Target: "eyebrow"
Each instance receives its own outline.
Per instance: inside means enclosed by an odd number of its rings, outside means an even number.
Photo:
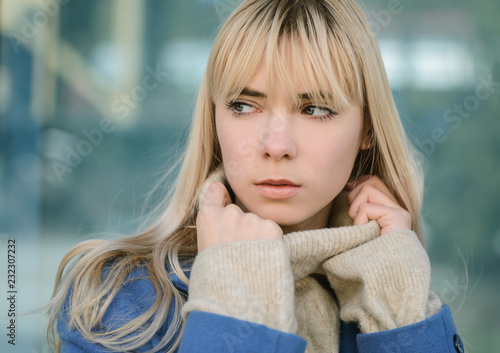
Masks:
[[[247,88],[245,88],[241,91],[240,95],[244,95],[253,97],[262,98],[267,98],[267,96],[265,93]],[[309,93],[300,93],[299,95],[298,93],[298,98],[302,100],[313,100],[314,96],[313,94]],[[321,91],[319,95],[323,98],[325,98],[325,96]]]
[[[244,95],[254,97],[263,98],[267,98],[267,96],[265,93],[247,88],[245,88],[241,91],[240,95]]]

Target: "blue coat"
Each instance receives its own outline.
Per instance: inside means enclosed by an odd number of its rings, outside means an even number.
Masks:
[[[188,316],[178,353],[226,353],[246,352],[271,353],[304,353],[307,342],[297,335],[276,331],[265,326],[215,314],[194,311]],[[463,352],[463,346],[457,332],[448,306],[444,305],[439,313],[421,322],[397,329],[368,334],[361,334],[354,323],[342,323],[340,335],[340,353],[381,353],[385,352],[422,353]],[[144,268],[139,268],[131,273],[109,307],[102,320],[101,332],[117,328],[146,311],[155,300],[155,291]],[[58,327],[63,353],[106,353],[111,352],[97,344],[86,341],[80,332],[69,327],[67,313],[63,306],[58,322]],[[168,328],[171,318],[170,314],[165,323],[150,341],[135,352],[145,352],[156,346]],[[174,286],[187,296],[188,288],[177,276],[171,275]]]

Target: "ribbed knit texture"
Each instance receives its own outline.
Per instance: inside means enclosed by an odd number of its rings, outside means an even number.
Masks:
[[[342,253],[348,253],[351,249],[376,237],[381,232],[377,222],[370,222],[364,225],[305,231],[287,234],[284,238],[290,252],[290,261],[295,280],[295,312],[298,323],[298,329],[297,334],[304,338],[308,341],[307,352],[338,352],[339,346],[338,336],[340,325],[339,309],[332,290],[328,285],[328,281],[325,277],[326,272],[322,265],[331,258]]]
[[[271,328],[290,333],[296,332],[297,326],[294,311],[294,292],[293,279],[288,252],[283,240],[261,240],[224,243],[209,247],[198,255],[193,265],[190,277],[189,292],[189,299],[183,308],[183,312],[186,316],[189,311],[205,311],[265,325]]]
[[[430,265],[428,257],[414,232],[410,231],[397,231],[379,237],[356,248],[333,257],[322,264],[329,281],[337,296],[341,310],[340,315],[342,320],[358,322],[363,332],[368,333],[391,329],[408,325],[425,319],[430,290]]]
[[[357,322],[362,333],[370,333],[404,326],[418,322],[438,312],[442,305],[440,299],[430,290],[430,266],[428,257],[415,233],[409,230],[392,232],[381,236],[377,222],[372,221],[363,225],[338,227],[289,233],[280,240],[260,240],[225,243],[207,248],[198,255],[192,267],[189,289],[189,299],[181,311],[185,317],[191,311],[204,311],[262,324],[274,329],[290,333],[296,333],[308,341],[306,352],[338,352],[340,320]],[[339,225],[339,212],[346,213],[345,204],[333,210],[336,216],[330,219],[330,225]]]

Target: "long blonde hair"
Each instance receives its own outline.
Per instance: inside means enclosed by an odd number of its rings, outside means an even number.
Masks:
[[[394,103],[377,43],[362,10],[354,0],[249,0],[242,3],[226,21],[215,40],[206,71],[199,90],[194,119],[178,177],[171,192],[157,209],[161,211],[155,222],[139,235],[113,240],[97,240],[81,243],[66,254],[58,270],[53,297],[49,304],[50,310],[49,340],[55,351],[60,351],[60,344],[56,329],[57,319],[66,297],[70,295],[69,322],[88,339],[117,351],[133,350],[145,344],[164,323],[170,309],[174,312],[172,323],[156,350],[163,348],[170,342],[172,352],[177,346],[181,336],[174,337],[184,324],[179,311],[186,300],[172,284],[166,269],[166,264],[186,285],[188,281],[181,267],[182,262],[192,260],[196,254],[196,229],[197,201],[200,190],[208,175],[222,163],[215,127],[215,101],[237,96],[245,86],[263,58],[269,63],[267,76],[270,87],[274,78],[279,79],[295,98],[291,80],[292,76],[314,88],[314,94],[321,99],[333,99],[340,110],[357,104],[363,109],[368,135],[371,139],[372,147],[359,153],[352,177],[364,174],[376,174],[385,182],[412,217],[412,227],[423,243],[420,221],[420,212],[422,201],[422,175],[402,126]],[[138,266],[145,266],[156,292],[156,300],[149,310],[118,329],[104,333],[93,333],[92,329],[97,326],[128,274]]]

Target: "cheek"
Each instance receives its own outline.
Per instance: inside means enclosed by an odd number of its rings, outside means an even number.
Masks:
[[[331,134],[329,138],[325,138],[322,142],[316,140],[317,143],[311,148],[307,159],[310,161],[311,171],[310,175],[321,180],[319,187],[324,188],[331,189],[339,192],[346,184],[352,172],[355,160],[359,150],[359,139],[357,135],[351,135],[349,136],[337,134]]]
[[[335,169],[337,170],[346,168],[350,168],[356,157],[359,150],[359,137],[353,135],[349,136],[338,134],[330,134],[329,136],[322,139],[317,139],[315,144],[311,146],[310,151],[311,156],[308,158],[312,158],[315,162],[317,164],[325,169]],[[311,145],[311,140],[305,142]]]
[[[248,132],[238,128],[222,119],[216,120],[216,128],[223,161],[224,165],[225,173],[229,181],[236,181],[244,172],[244,168],[248,166],[252,156],[255,152],[254,148],[248,143]]]
[[[233,154],[236,149],[235,142],[235,135],[237,132],[228,122],[228,112],[224,111],[225,110],[217,106],[216,111],[216,116],[215,120],[216,126],[216,130],[223,158],[228,158]]]
[[[219,143],[222,155],[224,158],[229,157],[228,154],[230,154],[234,153],[235,148],[234,143],[234,139],[232,135],[228,133],[230,129],[226,129],[228,128],[222,124],[218,124],[217,127],[217,133],[219,141]]]
[[[351,171],[357,155],[359,151],[359,144],[356,140],[354,141],[350,140],[343,144],[336,146],[337,149],[332,152],[330,156],[332,163],[331,167],[338,169],[344,170],[350,173]]]

